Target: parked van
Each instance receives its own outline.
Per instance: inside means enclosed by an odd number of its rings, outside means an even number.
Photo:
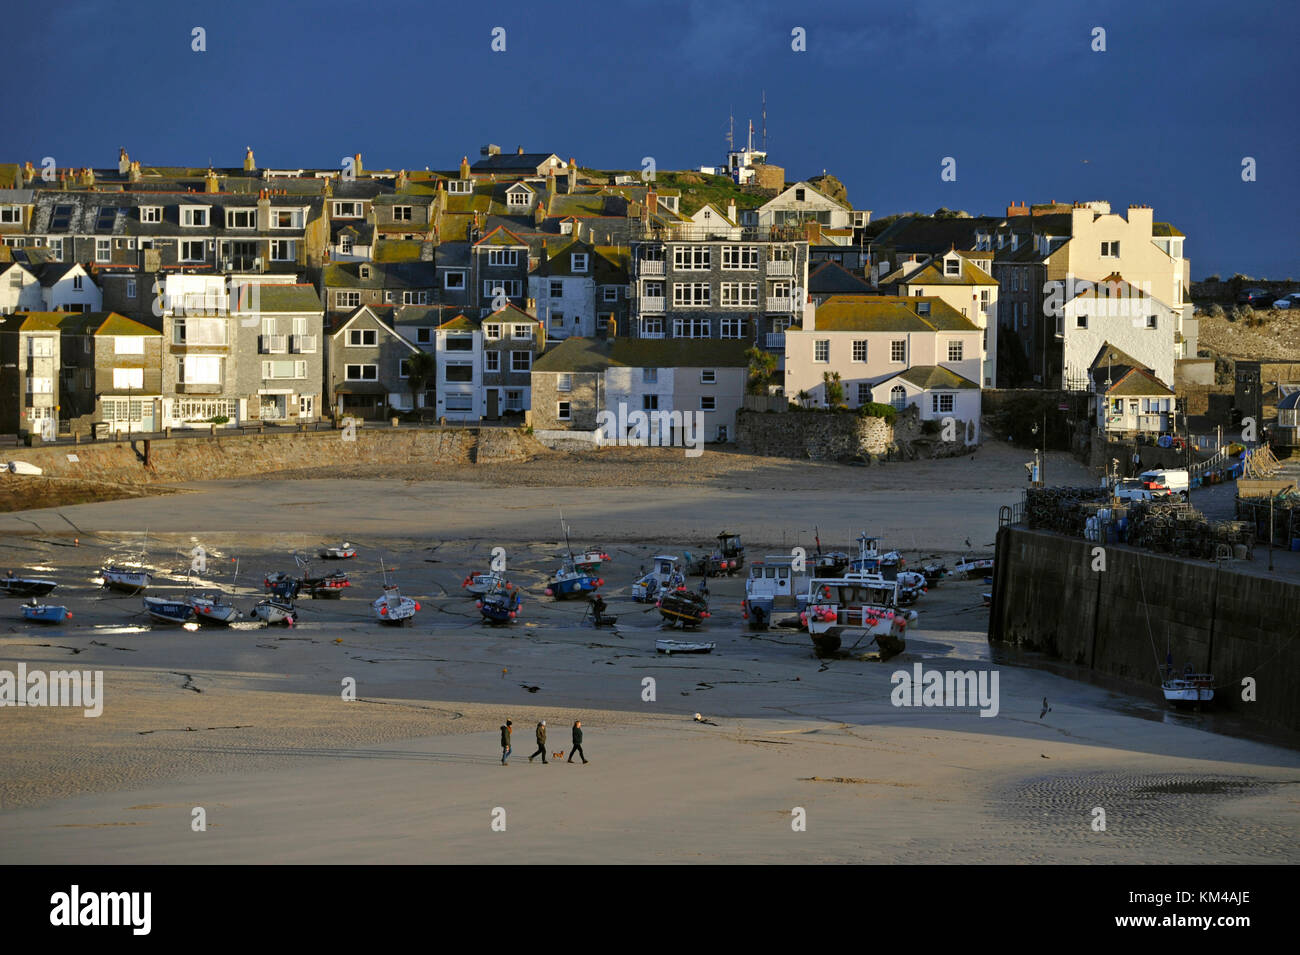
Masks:
[[[1185,499],[1189,488],[1189,477],[1187,469],[1154,469],[1143,472],[1137,480],[1154,487],[1158,486],[1167,488],[1169,493]]]

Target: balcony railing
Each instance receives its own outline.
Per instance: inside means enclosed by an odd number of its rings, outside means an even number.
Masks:
[[[765,349],[774,351],[779,350],[783,351],[785,347],[785,332],[770,332],[765,334]]]
[[[295,335],[291,337],[291,348],[292,352],[301,354],[306,353],[315,353],[317,349],[316,335]]]
[[[288,346],[288,336],[284,335],[261,335],[259,341],[259,353],[268,354],[286,353]]]
[[[640,310],[644,313],[660,313],[665,311],[666,299],[662,296],[643,296],[640,300]]]
[[[788,259],[773,259],[767,261],[767,274],[771,276],[789,277],[794,275],[793,261]]]
[[[766,302],[766,311],[771,312],[789,312],[793,310],[794,300],[791,296],[768,296]]]
[[[224,386],[220,383],[182,383],[176,384],[176,392],[182,394],[219,394],[223,392]]]
[[[650,276],[664,276],[666,273],[666,262],[661,259],[656,260],[644,259],[640,261],[640,274]]]

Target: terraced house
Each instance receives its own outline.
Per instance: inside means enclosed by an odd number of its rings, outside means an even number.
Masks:
[[[425,389],[421,386],[414,392],[411,386],[425,384],[411,379],[410,357],[421,350],[401,336],[391,323],[393,308],[382,306],[361,306],[345,319],[334,321],[328,355],[329,401],[335,415],[377,419],[391,413],[425,406]]]
[[[646,212],[641,216],[641,237],[632,241],[629,321],[633,335],[640,338],[748,340],[775,350],[783,348],[785,330],[802,318],[807,297],[808,244],[799,228],[779,229],[738,226],[729,215],[717,215],[707,206],[696,212],[709,211],[711,225],[697,217],[663,210],[652,191],[647,198]]]
[[[57,434],[60,411],[61,323],[67,317],[66,313],[36,312],[10,315],[0,319],[0,428],[9,433]]]
[[[591,337],[608,333],[612,325],[615,330],[626,327],[628,250],[609,247],[598,247],[580,240],[559,243],[549,255],[544,251],[542,259],[529,277],[529,297],[535,301],[539,319],[545,324],[547,337],[553,341],[574,336]]]
[[[162,335],[158,329],[111,312],[82,314],[65,317],[60,323],[62,367],[61,372],[61,417],[67,429],[83,434],[149,432],[161,428],[162,392]]]

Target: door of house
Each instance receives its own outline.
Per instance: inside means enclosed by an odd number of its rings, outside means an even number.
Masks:
[[[151,433],[155,430],[154,424],[155,418],[154,401],[146,399],[141,402],[140,429],[142,432]]]
[[[486,393],[487,404],[486,415],[489,420],[495,420],[499,418],[499,410],[498,406],[499,398],[499,391],[496,389],[488,389]]]

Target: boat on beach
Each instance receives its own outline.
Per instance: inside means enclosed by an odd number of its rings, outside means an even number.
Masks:
[[[611,560],[610,556],[600,548],[592,547],[575,555],[573,559],[575,569],[581,572],[589,574],[597,574],[600,570],[603,563]]]
[[[681,654],[686,653],[700,654],[712,652],[716,647],[715,642],[693,642],[668,639],[657,639],[656,644],[656,652],[668,655],[675,653]]]
[[[1214,679],[1211,674],[1191,672],[1190,666],[1184,670],[1182,674],[1176,674],[1171,665],[1166,665],[1162,682],[1162,692],[1166,701],[1176,707],[1196,706],[1200,707],[1212,702],[1214,698]]]
[[[152,620],[164,623],[183,624],[192,620],[195,616],[194,608],[184,599],[178,599],[147,596],[143,598],[145,610]]]
[[[350,543],[346,541],[338,545],[328,546],[319,551],[320,558],[333,560],[350,559],[356,556],[356,547]]]
[[[977,558],[970,556],[965,556],[955,564],[953,571],[955,575],[971,579],[984,577],[992,573],[994,565],[994,558]]]
[[[578,570],[571,561],[565,560],[547,583],[545,594],[559,600],[567,599],[574,596],[593,592],[604,583],[603,579],[598,578],[588,573]]]
[[[382,595],[372,603],[372,608],[377,618],[381,623],[399,626],[404,625],[414,618],[415,613],[420,609],[420,604],[412,598],[402,596],[397,584],[386,584]]]
[[[684,629],[697,627],[710,616],[706,597],[699,593],[682,588],[664,591],[656,603],[664,623],[670,626]]]
[[[207,625],[227,625],[243,617],[242,612],[223,594],[218,593],[193,594],[185,598],[193,609],[199,623]]]
[[[882,553],[879,549],[879,539],[868,537],[864,533],[858,537],[859,554],[849,562],[848,572],[879,574],[887,579],[894,579],[906,563],[899,552],[895,550]]]
[[[462,587],[469,595],[480,596],[494,592],[498,589],[512,589],[513,587],[502,575],[494,572],[470,574],[463,580]]]
[[[855,637],[855,646],[867,637],[880,648],[882,660],[904,650],[906,629],[916,623],[917,612],[903,609],[898,603],[898,581],[889,581],[878,575],[858,575],[853,578],[815,578],[810,581],[807,601],[800,618],[819,654],[829,654],[838,651],[847,637]]]
[[[327,598],[340,599],[345,589],[352,586],[345,571],[338,570],[323,575],[305,576],[301,579],[302,590],[315,599]]]
[[[42,604],[33,599],[28,603],[23,604],[21,609],[23,618],[31,622],[48,623],[58,623],[73,616],[65,606],[57,605]]]
[[[4,596],[11,597],[25,598],[43,596],[52,592],[57,587],[57,582],[47,579],[15,577],[11,570],[6,577],[0,579],[0,591]]]
[[[793,570],[795,559],[787,555],[771,555],[750,563],[744,598],[741,603],[742,616],[754,630],[764,630],[771,626],[776,613],[781,611],[794,612],[801,610],[807,598],[807,575]]]
[[[269,625],[281,624],[292,627],[297,623],[297,611],[291,601],[274,598],[265,598],[252,607],[251,616]]]
[[[654,556],[652,563],[652,569],[640,577],[632,584],[631,591],[633,600],[637,602],[651,602],[661,593],[684,586],[685,580],[676,555],[661,555]]]
[[[501,588],[485,594],[475,603],[484,621],[492,625],[500,625],[507,624],[516,619],[519,611],[522,606],[522,599],[520,594],[517,590]]]
[[[102,584],[104,588],[131,594],[138,594],[144,592],[152,584],[153,575],[143,568],[118,565],[110,565],[101,571]]]

